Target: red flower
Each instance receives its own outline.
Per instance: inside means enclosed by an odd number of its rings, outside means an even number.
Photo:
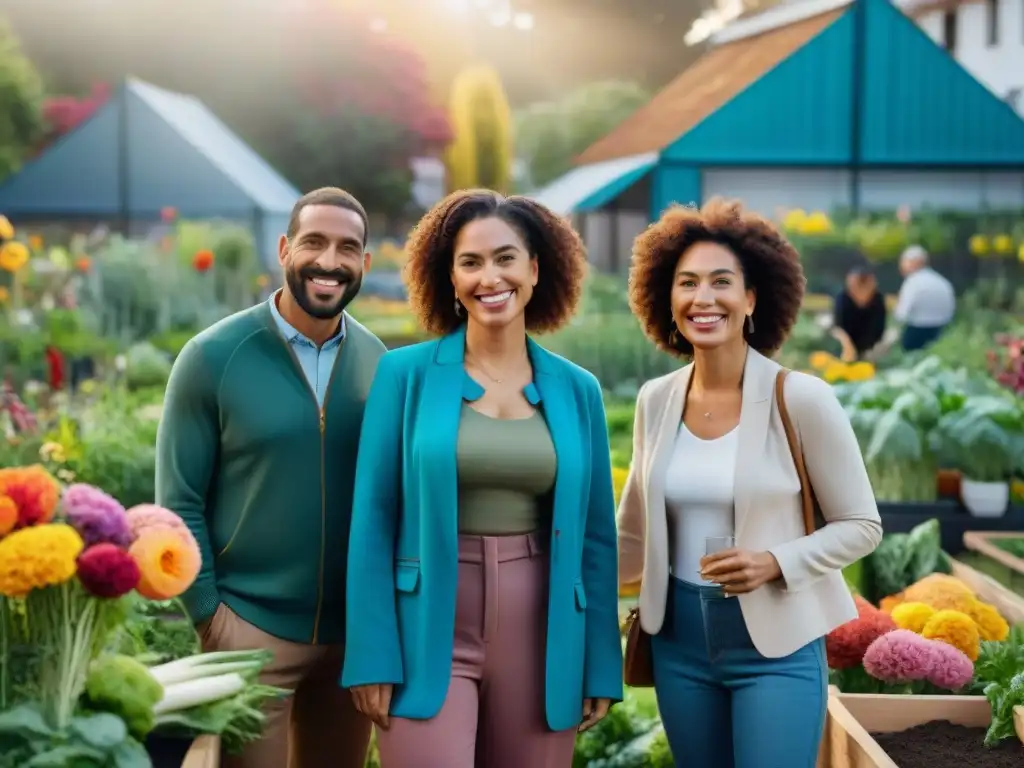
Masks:
[[[826,636],[826,651],[829,668],[837,670],[860,666],[867,649],[875,639],[897,628],[891,616],[881,611],[857,595],[855,601],[858,611],[858,618],[839,626]]]
[[[45,353],[48,366],[48,383],[51,389],[55,391],[61,390],[63,386],[65,377],[64,370],[64,357],[58,349],[52,346],[48,346]]]
[[[97,597],[111,599],[125,595],[136,587],[140,578],[139,567],[129,553],[110,543],[100,543],[87,548],[78,558],[78,577],[85,591]]]
[[[214,255],[212,251],[208,250],[200,250],[193,256],[193,268],[198,272],[203,273],[207,271],[213,266],[214,260]]]

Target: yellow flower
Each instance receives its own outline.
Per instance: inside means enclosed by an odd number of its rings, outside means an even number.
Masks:
[[[801,209],[795,209],[788,212],[783,219],[783,228],[790,231],[797,231],[800,229],[807,218],[806,212]]]
[[[814,369],[820,371],[824,370],[831,365],[839,361],[835,356],[823,351],[815,351],[809,357],[809,365]]]
[[[40,459],[44,461],[52,461],[58,463],[65,463],[66,457],[64,448],[60,443],[54,442],[47,442],[42,445],[39,450]]]
[[[897,606],[901,605],[904,601],[903,593],[898,593],[898,594],[885,597],[880,601],[879,608],[882,612],[890,614],[894,611]]]
[[[8,272],[13,273],[19,271],[27,262],[29,258],[29,252],[27,247],[22,243],[18,241],[9,241],[0,248],[0,268]]]
[[[822,376],[824,380],[830,383],[835,383],[846,380],[848,366],[840,361],[835,361],[827,366],[822,372]]]
[[[1008,254],[1013,252],[1013,239],[1008,235],[1002,234],[993,238],[992,245],[994,252],[1001,254]]]
[[[23,597],[33,590],[65,583],[76,574],[76,559],[85,546],[82,537],[70,526],[63,523],[52,523],[17,530],[0,541],[0,594],[16,598]]]
[[[628,474],[628,470],[618,467],[612,467],[612,475],[615,500],[617,504],[621,496]]]
[[[968,246],[971,253],[976,256],[982,256],[988,253],[990,248],[990,244],[988,239],[986,236],[978,234],[971,237],[968,242]]]
[[[1009,627],[1008,623],[993,606],[976,600],[968,609],[967,613],[975,622],[978,627],[981,640],[1001,642],[1007,639],[1009,632]]]
[[[959,649],[973,661],[977,660],[980,649],[980,635],[978,627],[974,620],[968,615],[959,611],[949,610],[938,610],[928,621],[922,629],[921,635],[926,638],[943,642]]]
[[[0,214],[0,241],[4,241],[13,239],[15,235],[15,231],[9,220],[4,216]]]
[[[937,612],[931,606],[918,602],[906,602],[895,606],[891,612],[891,616],[898,627],[920,634],[929,620]]]
[[[79,386],[79,390],[84,394],[90,394],[96,391],[97,387],[97,382],[93,379],[86,379],[81,382]]]
[[[845,376],[846,380],[855,382],[868,380],[874,377],[875,373],[875,368],[870,362],[860,361],[848,365],[846,371]]]
[[[799,233],[803,235],[817,235],[830,233],[833,229],[832,224],[828,216],[824,213],[816,210],[803,220],[798,227]]]

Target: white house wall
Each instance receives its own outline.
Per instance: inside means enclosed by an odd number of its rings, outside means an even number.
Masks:
[[[990,45],[988,36],[990,4],[983,0],[974,2],[962,2],[952,7],[949,12],[955,15],[955,45],[950,51],[964,68],[1002,99],[1010,101],[1020,114],[1024,114],[1024,2],[1020,0],[996,0],[993,4],[996,10],[996,41]],[[931,39],[941,46],[947,47],[944,18],[947,11],[939,7],[914,13],[915,20]]]
[[[865,209],[890,210],[906,205],[913,209],[928,207],[948,210],[1017,209],[1024,208],[1024,173],[969,172],[965,171],[935,172],[884,170],[866,170],[859,173],[860,206]],[[748,169],[707,169],[703,177],[703,197],[705,201],[716,195],[743,200],[746,206],[770,217],[776,217],[780,210],[800,209],[830,211],[851,206],[851,172],[844,169],[821,169],[805,170],[752,168]]]

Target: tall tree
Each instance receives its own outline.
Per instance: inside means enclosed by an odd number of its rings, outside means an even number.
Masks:
[[[4,19],[0,17],[0,179],[18,170],[42,135],[43,123],[41,108],[43,85],[39,74],[21,50],[20,46],[10,27]]]
[[[533,104],[517,114],[516,137],[516,149],[519,156],[528,164],[531,185],[543,186],[571,169],[574,158],[593,143],[604,136],[650,99],[650,95],[637,84],[618,81],[600,81],[580,87],[559,100]]]
[[[447,152],[446,161],[449,188],[453,190],[475,187],[484,187],[507,193],[511,177],[512,155],[511,117],[510,110],[500,78],[491,67],[477,66],[464,70],[453,83],[450,111],[455,130],[455,137]]]
[[[257,144],[271,163],[287,170],[292,181],[303,191],[323,185],[342,185],[374,211],[392,216],[403,213],[411,200],[412,158],[441,151],[452,135],[445,113],[432,100],[424,62],[408,45],[388,35],[370,33],[369,21],[326,0],[318,0],[309,11],[292,15],[288,38],[301,41],[301,54],[276,63],[289,87],[273,115],[267,114]]]

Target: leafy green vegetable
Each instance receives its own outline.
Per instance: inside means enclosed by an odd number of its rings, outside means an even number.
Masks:
[[[163,697],[163,688],[153,677],[142,663],[131,657],[120,655],[103,655],[94,660],[90,666],[85,691],[85,703],[96,710],[112,713],[122,719],[133,737],[142,740],[155,726],[154,707]]]
[[[0,712],[0,768],[151,768],[151,761],[144,747],[129,735],[126,725],[118,716],[106,713],[86,714],[72,718],[69,728],[62,732],[51,728],[38,708],[27,704]]]
[[[985,737],[985,746],[993,746],[1006,739],[1015,738],[1015,728],[1013,718],[1013,709],[1017,706],[1024,706],[1024,670],[1017,674],[1006,684],[1001,684],[997,682],[990,683],[985,689],[985,695],[992,707],[992,720]]]
[[[950,573],[950,564],[941,549],[941,528],[938,519],[932,519],[915,527],[910,533],[886,534],[876,549],[864,559],[863,588],[865,598],[874,603],[887,596],[897,594],[924,577],[935,572]]]

